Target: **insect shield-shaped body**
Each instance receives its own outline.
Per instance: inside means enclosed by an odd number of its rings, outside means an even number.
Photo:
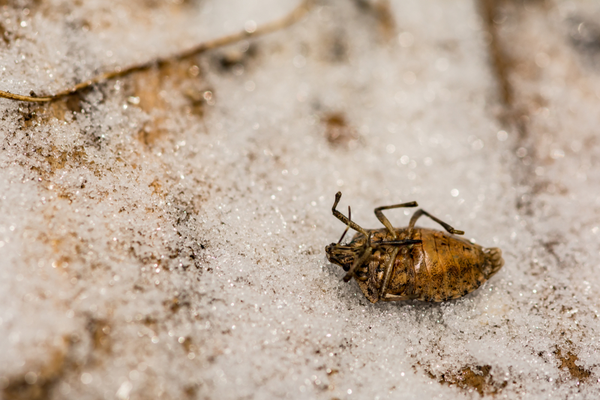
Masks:
[[[368,300],[374,303],[378,301],[392,301],[413,299],[422,301],[439,302],[459,298],[477,289],[500,269],[504,264],[500,248],[485,248],[456,236],[464,234],[421,209],[415,211],[407,228],[394,228],[382,211],[387,209],[418,206],[416,202],[412,202],[375,208],[375,214],[386,228],[367,231],[351,220],[350,209],[347,217],[335,209],[341,197],[341,192],[337,192],[332,210],[333,214],[348,227],[338,242],[325,247],[329,261],[340,266],[347,272],[344,281],[348,281],[354,277]],[[424,214],[442,226],[448,233],[430,229],[415,227],[416,220]],[[358,232],[349,244],[343,245],[341,241],[350,227]]]

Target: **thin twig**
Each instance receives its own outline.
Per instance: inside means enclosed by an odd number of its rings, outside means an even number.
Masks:
[[[119,67],[112,71],[107,72],[80,83],[70,88],[58,92],[53,95],[40,97],[15,94],[0,90],[0,98],[4,98],[17,101],[36,102],[50,102],[75,93],[96,84],[120,77],[128,75],[132,73],[149,69],[157,65],[161,65],[173,61],[180,61],[210,50],[232,44],[248,38],[260,36],[280,30],[288,27],[299,21],[309,10],[312,0],[303,0],[299,6],[286,16],[278,20],[273,21],[257,27],[254,31],[243,30],[243,31],[201,43],[191,48],[177,54],[165,57],[160,57],[153,60],[123,68]]]

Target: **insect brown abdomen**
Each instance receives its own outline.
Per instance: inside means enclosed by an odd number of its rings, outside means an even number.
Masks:
[[[487,280],[482,271],[486,261],[486,257],[481,246],[469,242],[461,238],[438,231],[416,227],[413,232],[413,238],[422,241],[422,245],[414,245],[411,251],[412,268],[414,272],[414,283],[410,294],[405,292],[405,296],[423,301],[431,301],[438,302],[458,298],[475,290]]]

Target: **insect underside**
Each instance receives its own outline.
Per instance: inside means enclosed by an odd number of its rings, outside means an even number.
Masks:
[[[375,208],[374,213],[386,228],[373,230],[365,230],[351,220],[351,211],[349,207],[348,218],[336,209],[341,197],[341,192],[337,192],[332,209],[333,215],[348,226],[339,241],[326,246],[326,251],[329,261],[340,266],[347,272],[344,278],[346,282],[354,277],[368,300],[374,303],[380,301],[394,301],[414,299],[422,301],[439,302],[459,298],[477,289],[497,272],[504,264],[501,250],[497,248],[485,248],[457,236],[465,233],[456,229],[421,209],[417,210],[411,218],[407,228],[394,228],[382,211],[389,209],[418,206],[416,202],[411,202]],[[416,227],[416,222],[423,214],[443,226],[446,232]],[[340,244],[350,227],[358,232],[348,244]]]

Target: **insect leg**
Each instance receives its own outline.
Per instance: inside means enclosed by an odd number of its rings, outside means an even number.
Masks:
[[[381,212],[384,210],[397,208],[410,207],[414,207],[418,206],[417,202],[412,201],[414,202],[410,202],[399,204],[374,208],[374,212],[379,221],[384,225],[394,238],[397,238],[396,233],[392,225],[385,215]]]
[[[335,196],[335,200],[332,207],[332,211],[333,215],[345,224],[351,228],[361,233],[367,237],[369,237],[368,233],[361,227],[338,211],[336,208],[341,198],[342,194],[341,192],[337,192]]]
[[[385,300],[387,287],[392,273],[393,265],[401,246],[423,243],[421,240],[412,240],[407,240],[386,241],[378,242],[377,245],[387,245],[396,246],[390,255],[390,259],[387,265],[386,265],[384,278],[381,289],[380,298],[381,299]]]
[[[397,248],[394,248],[391,254],[388,262],[385,268],[385,273],[383,282],[381,287],[380,298],[380,299],[384,299],[386,294],[387,288],[391,275],[393,267],[394,262],[397,256],[400,249],[400,247],[395,247]]]
[[[446,223],[433,216],[427,212],[421,209],[420,209],[415,212],[411,218],[409,225],[409,229],[414,228],[416,222],[422,215],[426,215],[434,221],[440,224],[447,231],[452,234],[463,235],[464,231],[454,229],[453,227]]]
[[[340,238],[337,244],[338,245],[340,244],[347,233],[350,227],[348,224],[347,226]],[[351,209],[349,205],[348,208],[348,220],[351,221]]]
[[[419,244],[422,243],[422,240],[415,240],[409,239],[407,240],[401,240],[385,241],[377,242],[376,245],[379,246],[384,245],[395,246],[399,247],[400,246],[415,244]]]
[[[385,298],[380,299],[383,301],[399,301],[410,300],[410,298],[406,296],[401,296],[395,295],[387,294],[386,293]]]
[[[371,255],[373,250],[371,246],[368,246],[360,257],[354,261],[353,265],[351,267],[343,278],[344,282],[348,282],[354,275],[354,271],[361,265],[367,261],[367,260]]]

